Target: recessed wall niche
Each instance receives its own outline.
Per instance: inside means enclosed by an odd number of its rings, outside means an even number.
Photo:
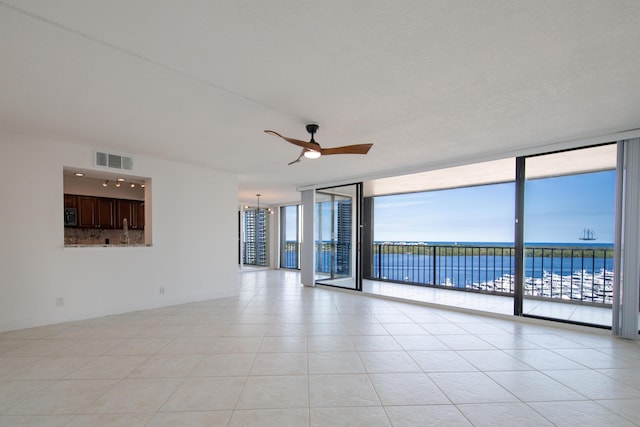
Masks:
[[[151,178],[66,167],[63,170],[64,246],[151,246],[151,182]]]

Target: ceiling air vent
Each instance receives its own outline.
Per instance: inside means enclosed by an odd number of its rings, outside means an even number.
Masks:
[[[103,152],[95,151],[95,165],[114,169],[127,170],[133,170],[133,158],[131,157]]]

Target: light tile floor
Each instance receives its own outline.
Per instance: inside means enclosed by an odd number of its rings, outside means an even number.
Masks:
[[[472,310],[498,314],[512,315],[514,310],[513,297],[485,294],[447,289],[367,280],[363,280],[363,292],[370,294],[428,303],[454,308]],[[612,323],[612,309],[608,307],[592,306],[525,298],[523,304],[523,310],[525,314],[538,317],[550,318],[578,323],[610,327]]]
[[[611,337],[601,330],[566,328],[552,323],[499,318],[413,304],[325,288],[307,288],[299,285],[299,273],[284,271],[244,271],[239,273],[240,291],[238,297],[213,300],[0,334],[0,426],[430,426],[514,426],[567,426],[640,425],[640,343]]]

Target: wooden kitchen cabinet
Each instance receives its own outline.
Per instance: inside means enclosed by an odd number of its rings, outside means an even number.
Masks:
[[[129,228],[131,228],[132,224],[131,218],[132,216],[132,202],[134,201],[128,200],[123,200],[121,199],[116,201],[117,207],[117,215],[116,228],[121,229],[123,228],[123,221],[125,218],[127,219]]]
[[[66,194],[64,196],[64,208],[68,207],[77,208],[77,197],[79,196]]]
[[[116,228],[121,229],[123,228],[123,220],[126,218],[128,222],[128,229],[144,229],[144,202],[135,200],[131,200],[117,199],[117,217]]]
[[[127,218],[129,229],[144,229],[145,225],[145,202],[137,200],[115,199],[89,196],[65,195],[65,207],[76,207],[78,210],[78,228],[123,229],[123,219]]]
[[[97,202],[95,197],[88,197],[80,196],[77,198],[78,208],[78,227],[87,228],[91,227],[92,228],[96,227],[97,221],[97,212],[96,214],[97,206]]]
[[[116,204],[114,199],[98,198],[98,227],[105,229],[111,229],[116,228],[115,207]]]
[[[96,228],[111,229],[115,228],[116,223],[115,218],[115,199],[100,198],[85,196],[77,196],[78,210],[78,227],[85,228]]]
[[[134,206],[136,217],[136,228],[139,229],[144,229],[145,227],[145,203],[142,201],[136,201],[134,202]]]

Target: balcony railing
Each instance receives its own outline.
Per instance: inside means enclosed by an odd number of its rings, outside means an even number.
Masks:
[[[339,242],[332,245],[330,242],[315,242],[315,252],[316,250],[315,267],[317,272],[328,273],[332,272],[332,262],[334,274],[343,275],[348,275],[350,270],[350,256],[351,244]],[[281,268],[299,269],[299,259],[300,243],[295,241],[285,241],[282,249],[283,251],[281,263]]]
[[[334,275],[343,276],[347,276],[350,274],[351,248],[351,243],[337,242],[333,243],[327,242],[321,242],[315,241],[315,255],[316,253],[315,266],[316,272],[327,273],[333,272]]]
[[[296,241],[286,241],[284,243],[282,260],[281,261],[281,268],[296,269],[300,269],[299,262],[299,257],[300,243]]]
[[[373,245],[373,271],[368,279],[381,280],[418,285],[450,288],[496,294],[514,294],[514,248],[509,246],[474,246],[407,244],[386,243]],[[547,299],[560,299],[569,301],[610,305],[612,301],[613,269],[613,248],[530,247],[525,249],[525,296]]]

